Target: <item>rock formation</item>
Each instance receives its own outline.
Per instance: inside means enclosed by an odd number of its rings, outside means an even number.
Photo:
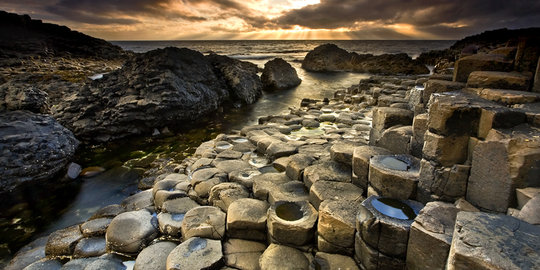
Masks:
[[[61,56],[84,57],[92,57],[100,59],[113,59],[121,57],[124,53],[121,48],[103,40],[94,38],[79,32],[73,31],[66,27],[48,23],[44,23],[40,20],[33,20],[27,15],[19,15],[0,11],[0,58],[22,57],[35,55],[44,56]]]
[[[381,74],[426,74],[430,71],[421,63],[412,59],[407,55],[403,53],[399,54],[385,54],[377,56],[369,54],[364,54],[350,53],[333,44],[324,44],[309,52],[304,59],[302,63],[302,67],[309,71],[323,72],[328,71],[348,71],[364,73]]]
[[[134,56],[126,62],[122,69],[108,74],[65,99],[53,112],[57,119],[82,139],[94,141],[106,141],[132,135],[151,132],[155,128],[190,121],[216,110],[227,100],[249,104],[254,102],[260,94],[261,84],[254,66],[222,56],[213,55],[206,57],[198,52],[187,49],[165,48]]]
[[[0,174],[0,192],[8,191],[25,182],[49,179],[62,170],[71,160],[79,143],[70,131],[58,124],[51,116],[36,114],[26,111],[0,112],[0,168],[2,171]]]
[[[296,86],[300,84],[301,80],[298,76],[296,70],[288,63],[284,60],[280,58],[276,58],[266,63],[261,77],[262,82],[265,88],[269,90],[282,90],[291,88]]]

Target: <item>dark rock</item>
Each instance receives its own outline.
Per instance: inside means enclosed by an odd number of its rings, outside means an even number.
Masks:
[[[56,231],[49,236],[45,249],[45,254],[50,257],[65,256],[71,256],[73,253],[77,244],[83,237],[78,224],[70,227]]]
[[[50,179],[63,169],[71,160],[79,143],[70,131],[60,125],[50,116],[35,114],[25,111],[0,113],[0,191],[7,191],[12,190],[17,186],[26,181],[37,181]]]
[[[350,53],[340,48],[333,44],[324,44],[316,48],[308,53],[302,63],[302,67],[309,71],[323,72],[326,71],[349,71],[365,73],[386,74],[427,74],[429,71],[426,66],[418,61],[412,60],[406,53],[396,54],[386,54],[375,56],[368,54],[364,54],[360,55],[356,53]]]
[[[230,89],[230,95],[235,100],[239,100],[246,104],[253,104],[262,94],[262,89],[263,85],[258,75],[257,76],[258,69],[256,65],[248,62],[245,62],[231,58],[214,54],[211,54],[207,57],[217,71],[217,75],[225,80]]]
[[[139,252],[153,240],[158,234],[158,228],[157,219],[151,215],[151,213],[146,210],[135,211],[125,212],[115,217],[110,224],[107,230],[106,235],[107,249],[109,250],[126,254],[133,254]]]
[[[33,86],[26,84],[19,84],[11,81],[7,83],[0,85],[0,112],[7,111],[22,110],[26,110],[37,113],[48,113],[49,109],[48,100],[48,94],[45,92]]]
[[[296,70],[288,63],[284,60],[280,58],[274,58],[276,59],[267,62],[263,71],[261,78],[263,84],[266,89],[273,90],[282,90],[291,88],[300,84],[302,79],[299,79]]]
[[[7,57],[19,57],[29,55],[38,55],[45,56],[49,55],[60,56],[69,56],[88,57],[106,59],[112,59],[121,57],[125,54],[121,48],[103,40],[94,38],[81,33],[71,30],[67,27],[48,23],[44,23],[40,20],[33,20],[27,15],[19,15],[2,11],[0,13],[0,58]]]
[[[60,104],[53,112],[57,118],[82,139],[94,141],[106,141],[136,134],[149,133],[162,126],[174,126],[186,121],[195,120],[202,116],[215,111],[228,99],[245,103],[253,103],[260,94],[259,78],[251,69],[246,69],[243,63],[217,56],[207,58],[198,52],[187,49],[165,48],[134,56],[126,62],[122,68],[104,76],[102,79],[94,81]]]

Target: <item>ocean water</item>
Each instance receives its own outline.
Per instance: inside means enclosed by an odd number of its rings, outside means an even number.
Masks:
[[[168,154],[178,161],[191,154],[201,142],[211,139],[220,133],[228,133],[245,125],[257,123],[259,117],[287,112],[289,107],[299,107],[300,101],[304,98],[320,99],[333,96],[335,91],[344,89],[371,75],[345,72],[327,73],[319,73],[307,72],[301,68],[301,61],[309,51],[322,44],[333,43],[346,50],[377,55],[387,53],[406,53],[414,58],[423,52],[436,49],[443,49],[452,45],[455,41],[118,41],[113,43],[125,49],[139,53],[168,46],[189,48],[207,54],[211,52],[254,63],[262,68],[267,61],[279,57],[289,62],[296,70],[303,83],[297,87],[285,91],[267,92],[254,104],[238,108],[232,108],[223,113],[212,115],[192,125],[190,129],[170,137],[163,138],[149,136],[122,140],[106,145],[85,147],[80,150],[76,161],[84,167],[91,166],[101,166],[106,168],[107,172],[95,177],[80,180],[71,187],[66,187],[60,192],[51,192],[51,197],[43,198],[40,203],[25,202],[30,208],[18,212],[25,215],[15,215],[11,221],[24,220],[25,224],[11,223],[15,226],[6,226],[5,235],[11,235],[7,241],[14,252],[32,238],[45,235],[70,225],[80,223],[92,215],[95,210],[107,205],[117,203],[136,190],[138,177],[131,171],[117,166],[131,158],[149,154]],[[23,237],[18,233],[21,228],[33,235]]]

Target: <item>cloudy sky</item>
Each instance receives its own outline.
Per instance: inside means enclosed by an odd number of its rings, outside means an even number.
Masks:
[[[189,39],[457,39],[486,30],[508,28],[540,27],[540,1],[536,0],[333,0],[119,0],[1,0],[0,9],[21,14],[28,14],[37,19],[64,25],[87,34],[109,40],[166,40]]]

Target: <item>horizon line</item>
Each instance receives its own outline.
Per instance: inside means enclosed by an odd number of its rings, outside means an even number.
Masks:
[[[110,39],[103,39],[109,42],[159,42],[182,41],[194,42],[195,41],[456,41],[460,39],[169,39],[165,40],[159,39],[139,39],[141,40],[133,39],[118,39],[114,40]]]

